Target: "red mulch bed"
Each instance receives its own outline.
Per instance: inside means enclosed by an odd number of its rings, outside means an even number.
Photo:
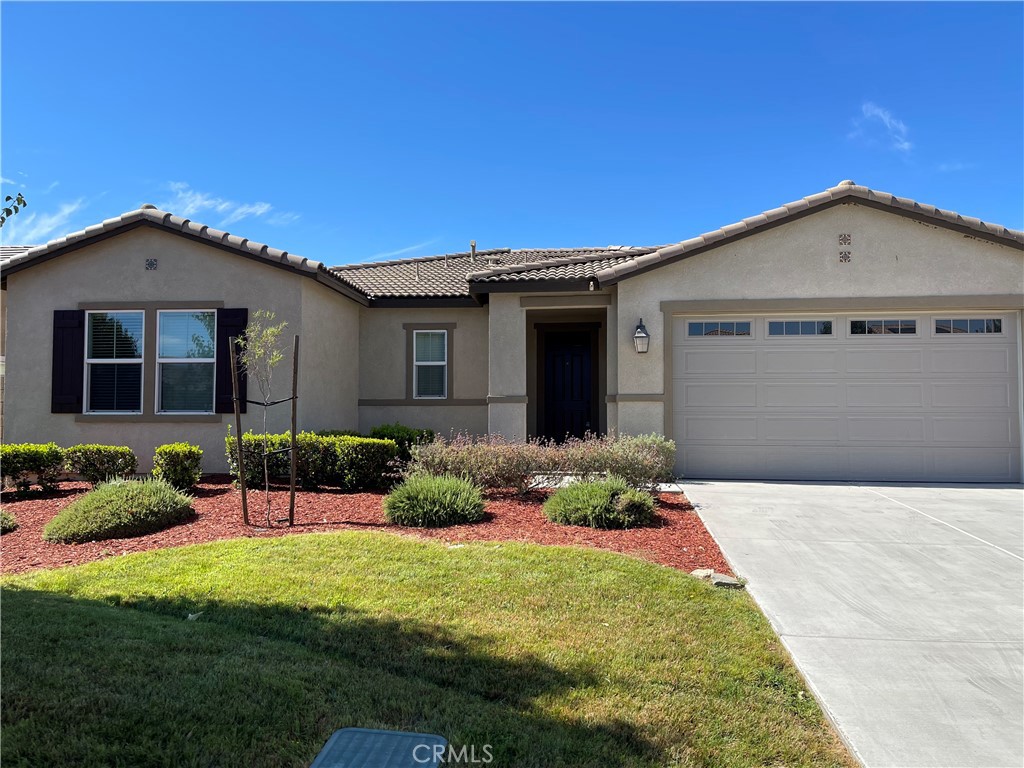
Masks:
[[[154,534],[75,545],[54,544],[42,541],[42,528],[61,509],[90,488],[87,483],[61,482],[59,491],[48,495],[3,493],[3,508],[15,516],[20,528],[0,537],[0,572],[17,573],[39,568],[81,564],[110,556],[237,537],[266,537],[347,529],[380,530],[454,542],[477,541],[515,541],[554,545],[580,545],[630,554],[685,571],[709,567],[723,573],[731,573],[718,547],[683,494],[660,494],[659,526],[619,531],[551,524],[542,514],[541,505],[548,494],[535,491],[523,498],[512,493],[489,494],[484,522],[438,529],[412,529],[389,525],[383,518],[381,493],[297,492],[294,528],[275,522],[271,528],[246,527],[241,520],[240,495],[226,476],[206,478],[195,492],[195,516],[191,521]],[[272,490],[274,519],[287,515],[288,491]],[[265,512],[261,517],[262,491],[250,494],[250,512],[252,520],[265,523]]]

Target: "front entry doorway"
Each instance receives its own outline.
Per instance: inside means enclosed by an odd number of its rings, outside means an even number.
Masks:
[[[539,329],[539,347],[543,389],[539,419],[540,432],[543,437],[561,441],[569,437],[581,437],[588,432],[599,432],[598,415],[597,327],[591,328],[557,329]]]

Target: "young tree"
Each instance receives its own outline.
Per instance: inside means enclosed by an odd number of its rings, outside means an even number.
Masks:
[[[272,401],[272,382],[274,370],[284,357],[284,349],[280,342],[282,333],[286,326],[286,322],[274,323],[276,316],[273,311],[259,310],[254,313],[243,334],[238,339],[240,368],[245,372],[249,381],[255,383],[263,400],[263,465],[265,490],[267,527],[271,526],[271,506],[268,446],[267,413]],[[242,440],[241,433],[237,439]]]
[[[0,213],[0,228],[12,216],[17,213],[23,208],[28,205],[22,193],[18,192],[15,198],[9,195],[5,196],[4,204]]]

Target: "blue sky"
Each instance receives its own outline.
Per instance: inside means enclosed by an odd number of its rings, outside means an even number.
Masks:
[[[1024,228],[1024,16],[1022,4],[306,4],[8,3],[2,5],[2,158],[3,195],[24,191],[30,206],[1,230],[4,243],[44,241],[152,201],[194,219],[331,264],[462,250],[475,238],[480,248],[658,244],[678,241],[832,186],[842,178],[1016,228]]]

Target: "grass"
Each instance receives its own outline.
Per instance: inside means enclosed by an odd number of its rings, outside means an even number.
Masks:
[[[1,755],[5,767],[44,765],[194,765],[307,766],[334,729],[349,726],[411,730],[444,734],[453,745],[492,745],[493,766],[552,768],[564,766],[853,766],[763,618],[745,593],[715,589],[683,573],[628,557],[590,550],[514,544],[447,545],[382,534],[344,533],[236,540],[151,552],[3,580]]]

